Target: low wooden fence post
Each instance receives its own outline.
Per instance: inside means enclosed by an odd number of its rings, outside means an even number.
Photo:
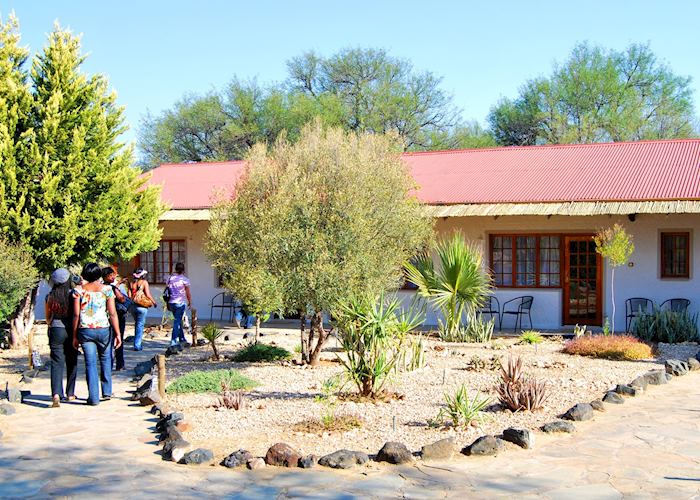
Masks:
[[[165,359],[166,359],[165,355],[157,355],[158,373],[158,389],[160,397],[163,398],[165,397],[166,375],[166,366]]]
[[[191,318],[192,316],[191,324],[192,342],[192,346],[197,346],[197,309],[193,308],[191,310]]]
[[[28,366],[30,370],[36,368],[34,367],[33,356],[33,345],[34,327],[32,327],[29,332],[28,335],[27,339],[28,349]]]

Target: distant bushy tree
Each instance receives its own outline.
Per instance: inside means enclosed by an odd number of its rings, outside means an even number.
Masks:
[[[690,78],[674,74],[667,65],[659,61],[648,45],[634,44],[622,51],[609,50],[583,43],[577,45],[565,63],[555,66],[551,76],[530,80],[522,86],[518,96],[513,99],[504,98],[492,108],[488,118],[491,131],[499,145],[519,145],[631,141],[690,137],[697,134]]]
[[[386,51],[374,49],[346,49],[327,57],[308,52],[287,62],[288,78],[284,83],[264,86],[255,81],[243,81],[236,78],[223,91],[200,95],[187,95],[170,109],[156,116],[147,115],[141,124],[139,142],[144,168],[151,168],[166,162],[205,161],[243,159],[253,144],[261,142],[271,145],[284,130],[287,140],[294,142],[299,138],[302,128],[313,120],[320,120],[325,126],[338,126],[347,131],[397,134],[404,150],[449,149],[460,147],[485,147],[495,144],[490,134],[475,123],[462,123],[460,111],[453,105],[452,97],[441,88],[441,79],[429,72],[417,72],[408,61],[390,56]]]

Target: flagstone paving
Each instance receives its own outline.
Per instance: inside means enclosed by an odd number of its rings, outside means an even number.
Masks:
[[[700,498],[700,372],[693,373],[661,387],[652,387],[642,398],[628,399],[624,405],[608,405],[605,414],[596,414],[595,420],[578,424],[575,435],[553,437],[538,433],[535,450],[512,450],[495,457],[462,457],[450,462],[397,467],[376,465],[351,471],[266,469],[258,471],[236,471],[217,467],[192,467],[162,462],[152,429],[156,418],[128,399],[130,372],[115,373],[115,399],[90,408],[81,401],[54,409],[49,409],[49,380],[45,373],[28,386],[33,396],[12,415],[0,417],[0,494],[2,498],[39,498],[61,496],[152,498],[165,495],[172,498],[197,497],[254,498],[456,498],[473,497],[564,498]],[[129,352],[129,366],[152,355],[164,346],[152,341],[142,353]],[[85,390],[82,377],[78,386]]]

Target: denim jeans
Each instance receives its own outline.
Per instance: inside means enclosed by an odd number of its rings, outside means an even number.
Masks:
[[[169,304],[169,305],[174,317],[172,334],[171,339],[171,345],[175,345],[179,342],[184,342],[186,341],[182,324],[183,316],[185,312],[186,308],[186,304],[173,303]]]
[[[75,395],[75,388],[77,373],[77,365],[78,353],[73,346],[73,337],[69,330],[66,326],[71,326],[69,320],[63,322],[64,327],[50,327],[48,331],[51,363],[51,387],[52,395],[58,395],[62,400],[66,395],[70,397]],[[67,376],[66,387],[66,392],[63,391],[63,381],[64,367]]]
[[[116,370],[119,370],[125,368],[124,355],[124,345],[123,341],[125,337],[125,329],[126,315],[117,313],[117,316],[121,335],[122,343],[119,348],[115,349],[112,347],[112,357],[114,358],[116,365]],[[112,341],[112,346],[113,346],[114,333],[110,325],[110,333]]]
[[[138,306],[134,304],[131,309],[132,315],[134,319],[135,324],[134,343],[134,350],[139,351],[143,349],[142,344],[144,332],[145,325],[148,309],[144,307]]]
[[[103,397],[112,395],[112,388],[111,369],[112,365],[111,354],[111,337],[109,328],[82,328],[78,330],[78,339],[83,349],[86,369],[86,376],[88,388],[88,404],[96,406],[99,402],[98,371],[97,367],[98,357],[100,364],[100,371],[99,380],[101,384],[102,393]]]

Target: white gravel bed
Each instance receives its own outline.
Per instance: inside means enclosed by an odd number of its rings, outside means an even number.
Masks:
[[[218,398],[217,394],[168,395],[168,403],[171,408],[183,411],[192,428],[185,436],[193,445],[211,448],[219,458],[242,447],[261,457],[273,443],[283,441],[303,452],[324,455],[343,447],[375,454],[385,441],[402,440],[410,449],[417,450],[424,445],[448,436],[455,436],[458,444],[463,447],[480,435],[498,433],[510,426],[534,429],[556,418],[574,404],[599,398],[618,383],[626,383],[650,369],[662,367],[663,359],[671,357],[685,359],[698,351],[697,344],[659,345],[659,359],[633,362],[592,359],[560,353],[563,342],[546,342],[537,346],[519,345],[510,340],[498,340],[507,347],[497,350],[486,344],[447,344],[434,340],[427,340],[426,367],[416,371],[399,374],[387,385],[388,389],[403,394],[405,399],[381,403],[338,401],[336,415],[351,414],[361,417],[364,423],[361,428],[342,433],[309,434],[292,430],[295,424],[307,419],[319,419],[322,405],[315,401],[324,380],[343,371],[340,363],[326,362],[316,369],[272,363],[261,364],[200,361],[211,351],[208,346],[190,349],[181,355],[168,359],[168,373],[170,378],[194,369],[234,368],[261,384],[247,394],[247,407],[239,411],[212,408]],[[510,355],[521,356],[529,375],[548,382],[552,392],[545,408],[537,412],[487,411],[481,426],[454,429],[429,427],[427,422],[436,417],[444,401],[443,393],[453,393],[463,383],[471,394],[478,391],[497,402],[495,386],[499,378],[499,371],[472,371],[465,369],[474,354],[485,360],[498,355],[504,363]],[[292,351],[298,343],[298,331],[274,329],[260,340],[278,344]],[[231,329],[228,343],[222,345],[222,354],[231,354],[240,344],[242,330]],[[322,359],[330,360],[336,357],[332,340]]]

